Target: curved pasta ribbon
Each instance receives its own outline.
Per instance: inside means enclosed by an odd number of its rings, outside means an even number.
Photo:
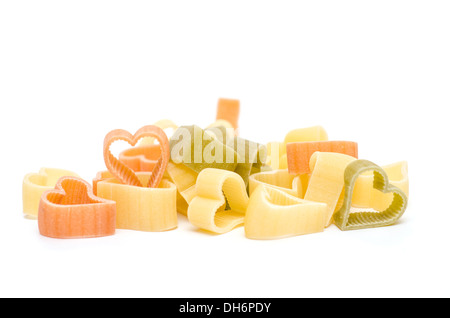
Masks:
[[[338,153],[324,152],[316,152],[311,156],[310,163],[311,175],[304,199],[310,201],[326,203],[327,205],[327,226],[331,224],[333,214],[335,211],[342,193],[344,186],[344,173],[348,164],[356,159],[354,157]]]
[[[303,193],[303,188],[307,182],[309,178],[307,174],[300,176],[296,176],[289,173],[287,169],[281,169],[277,170],[267,171],[253,174],[249,177],[249,190],[250,196],[260,184],[268,187],[272,187],[279,190],[283,191],[290,195],[299,197],[298,196],[299,193]]]
[[[259,185],[251,195],[245,218],[245,231],[246,237],[253,239],[275,239],[307,234],[321,232],[324,230],[326,223],[326,204],[304,200],[288,194],[284,191],[271,187]]]
[[[202,229],[215,233],[225,233],[244,223],[244,218],[249,199],[246,189],[245,184],[240,176],[234,172],[218,169],[207,168],[201,171],[198,176],[195,188],[195,195],[190,202],[187,214],[189,221],[194,225]]]

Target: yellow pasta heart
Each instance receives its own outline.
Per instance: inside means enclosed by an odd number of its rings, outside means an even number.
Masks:
[[[195,195],[190,202],[187,214],[189,221],[194,225],[202,229],[215,233],[225,233],[244,223],[244,218],[249,199],[244,181],[237,173],[220,169],[206,168],[198,174],[195,190]]]
[[[271,187],[263,185],[259,185],[254,191],[250,197],[250,199],[245,217],[245,233],[247,238],[256,239],[275,239],[319,232],[323,231],[326,223],[327,207],[326,203],[321,203],[304,200],[288,194],[284,191]]]
[[[178,225],[177,217],[176,200],[177,190],[175,185],[165,179],[162,180],[158,188],[152,188],[126,185],[114,178],[110,178],[96,181],[96,188],[97,196],[116,202],[116,229],[125,229],[156,232],[175,229]],[[151,178],[151,173],[145,172],[137,172],[136,175],[142,182],[146,182]]]

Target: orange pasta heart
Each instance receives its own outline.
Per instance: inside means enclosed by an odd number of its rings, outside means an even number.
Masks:
[[[56,184],[55,189],[44,192],[40,201],[38,215],[38,226],[41,235],[56,238],[78,238],[97,237],[111,235],[115,233],[116,223],[116,202],[98,197],[93,194],[91,185],[82,179],[75,177],[66,176],[60,178]]]
[[[154,188],[158,187],[162,179],[170,158],[170,154],[169,141],[164,131],[159,127],[152,125],[148,125],[141,128],[133,135],[127,131],[120,129],[114,130],[110,132],[105,136],[103,149],[104,159],[107,169],[121,182],[128,185],[138,186],[142,187],[144,186],[131,168],[114,156],[110,151],[111,144],[115,141],[120,140],[128,142],[131,146],[135,146],[140,139],[144,137],[152,137],[158,140],[161,150],[161,156],[157,161],[152,171],[152,174],[146,186],[150,188]]]

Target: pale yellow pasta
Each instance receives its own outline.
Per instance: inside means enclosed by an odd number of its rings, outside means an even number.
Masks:
[[[153,125],[158,127],[166,131],[168,129],[172,129],[174,132],[178,127],[174,122],[168,119],[163,119],[154,123]],[[152,145],[154,144],[156,139],[153,137],[145,137],[140,140],[139,145],[139,146]],[[170,135],[166,137],[170,138]]]
[[[189,205],[187,214],[190,222],[201,229],[216,233],[225,233],[244,223],[244,218],[249,199],[246,191],[246,187],[244,181],[237,173],[221,169],[207,168],[199,173],[196,184],[196,192]]]
[[[297,194],[294,196],[296,196],[303,199],[306,193],[308,186],[311,174],[300,174],[302,175],[297,175],[295,176],[293,181],[292,186],[293,189],[297,189]]]
[[[324,230],[326,224],[327,210],[327,205],[322,203],[307,201],[288,194],[284,191],[271,187],[260,184],[254,191],[250,197],[250,199],[245,217],[245,234],[247,238],[256,239],[275,239],[320,232]]]
[[[286,169],[288,168],[287,155],[288,154],[285,154],[280,157],[279,165],[279,169]]]
[[[176,164],[170,161],[167,167],[166,173],[170,181],[174,183],[177,188],[177,210],[182,214],[187,215],[187,209],[191,200],[195,194],[195,186],[198,175],[199,174],[185,165],[181,164]]]
[[[270,142],[266,144],[267,151],[267,155],[266,164],[272,167],[272,169],[281,169],[280,166],[280,158],[284,155],[286,154],[286,148],[284,142]],[[286,167],[287,165],[287,158],[286,160]]]
[[[294,142],[321,141],[328,140],[328,134],[322,126],[312,126],[310,127],[300,128],[289,131],[286,135],[283,142],[271,142],[267,144],[268,153],[267,160],[266,164],[270,165],[272,169],[288,169],[287,159],[286,148],[287,143]]]
[[[217,120],[206,127],[206,128],[221,127],[221,126],[226,128],[233,129],[234,129],[232,125],[229,121],[223,119],[219,119]]]
[[[285,135],[284,144],[291,142],[296,142],[319,141],[324,141],[328,140],[328,136],[326,130],[321,126],[314,126],[310,127],[302,128],[292,130]]]
[[[253,191],[261,184],[278,189],[287,193],[296,197],[300,191],[301,194],[302,190],[297,189],[298,186],[302,186],[302,182],[293,182],[297,177],[294,175],[289,174],[288,169],[278,169],[280,170],[275,170],[263,172],[252,174],[249,178],[249,192],[252,196]]]
[[[338,202],[343,191],[344,183],[344,171],[348,164],[356,159],[355,158],[344,154],[324,152],[315,152],[310,159],[310,168],[312,172],[304,198],[305,200],[326,203],[327,205],[327,215],[326,220],[327,226],[331,224],[333,214],[338,206],[339,208]]]
[[[122,184],[115,178],[100,180],[97,184],[97,196],[106,199],[116,201],[116,227],[119,229],[127,229],[143,231],[153,231],[153,232],[170,230],[176,228],[178,224],[176,204],[177,192],[176,185],[163,178],[158,188],[141,187]],[[143,172],[139,172],[135,174],[143,184],[147,183],[152,173]]]
[[[38,215],[39,202],[43,193],[48,190],[54,189],[58,179],[64,176],[80,177],[75,173],[67,170],[51,168],[41,168],[38,173],[30,173],[24,176],[22,186],[22,190],[23,212],[25,217],[32,219],[36,219]]]

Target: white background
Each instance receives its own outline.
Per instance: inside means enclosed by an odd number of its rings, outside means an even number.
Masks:
[[[450,3],[444,1],[90,1],[1,1],[0,6],[0,127],[1,131],[0,296],[6,297],[450,297],[449,174],[449,117],[446,112],[450,105]],[[120,230],[112,237],[80,240],[57,240],[39,236],[37,222],[22,217],[21,187],[23,176],[44,167],[69,168],[90,182],[96,172],[105,169],[102,154],[103,137],[112,129],[121,128],[133,132],[142,126],[167,117],[178,124],[206,126],[214,121],[218,97],[236,98],[241,100],[240,136],[258,142],[281,141],[290,129],[322,124],[331,139],[344,139],[358,141],[360,157],[383,165],[402,160],[409,162],[410,190],[409,206],[400,223],[392,227],[343,232],[332,226],[321,233],[273,241],[246,240],[242,227],[224,235],[212,236],[198,231],[180,215],[178,229],[160,234]]]

